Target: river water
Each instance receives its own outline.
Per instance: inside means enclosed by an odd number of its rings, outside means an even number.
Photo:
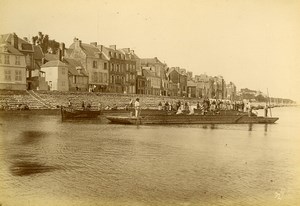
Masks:
[[[300,108],[274,108],[272,114],[280,118],[276,124],[268,125],[183,125],[149,126],[107,124],[106,120],[61,122],[60,117],[54,115],[0,114],[0,205],[4,206],[9,205],[181,205],[185,206],[194,205],[295,205],[300,203],[300,127]]]

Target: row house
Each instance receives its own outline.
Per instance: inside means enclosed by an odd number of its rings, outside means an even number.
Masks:
[[[166,74],[167,66],[166,64],[161,62],[157,57],[153,57],[155,58],[141,58],[141,66],[142,70],[146,70],[150,71],[151,75],[157,77],[158,78],[153,78],[156,80],[154,81],[158,81],[155,79],[159,78],[160,80],[160,84],[159,95],[168,96],[169,86],[167,82],[167,78]]]
[[[178,68],[169,68],[169,70],[167,72],[167,76],[168,78],[171,91],[171,96],[187,96],[187,75],[181,70],[177,67]],[[177,89],[176,87],[177,84]]]
[[[150,93],[148,86],[149,84],[150,86],[150,80],[148,81],[146,77],[142,75],[137,75],[136,80],[136,94],[146,94]]]
[[[226,84],[224,78],[221,76],[216,76],[212,78],[211,79],[211,98],[219,99],[223,99],[225,98],[226,88]]]
[[[132,94],[137,92],[137,88],[136,83],[137,79],[136,79],[138,74],[140,74],[140,72],[138,72],[140,65],[140,59],[134,52],[134,50],[130,50],[130,48],[126,48],[118,50],[121,51],[125,57],[126,70],[125,71],[125,79],[126,93],[130,93]]]
[[[15,47],[11,45],[6,43],[7,44],[1,44],[0,47],[0,89],[19,90],[26,90],[26,66],[25,55],[23,54],[19,51]]]
[[[25,56],[26,72],[26,79],[27,89],[34,89],[33,86],[34,83],[32,78],[33,76],[34,71],[37,70],[39,71],[41,63],[41,59],[43,58],[43,53],[40,53],[41,49],[39,46],[35,46],[28,42],[27,40],[19,38],[15,33],[8,33],[10,34],[6,34],[0,35],[0,44],[8,44],[12,46],[21,53]],[[39,75],[39,72],[37,72],[37,75]]]
[[[232,101],[236,99],[236,87],[234,83],[232,82],[230,82],[230,83],[226,85],[226,98]]]
[[[62,48],[62,56],[66,56],[66,57],[74,59],[80,62],[83,67],[83,71],[87,72],[88,78],[88,87],[89,91],[98,91],[105,92],[109,90],[108,83],[109,85],[109,57],[104,54],[103,47],[102,45],[98,46],[96,42],[90,43],[91,44],[82,43],[78,38],[74,38],[73,42],[68,49]]]
[[[125,51],[121,50],[117,50],[116,45],[112,45],[108,47],[106,47],[102,46],[104,54],[106,55],[109,61],[109,87],[108,91],[110,92],[117,93],[136,93],[136,61]]]
[[[45,79],[48,86],[47,90],[54,91],[52,90],[61,91],[88,91],[88,75],[82,65],[80,61],[70,58],[62,57],[62,50],[60,49],[58,55],[46,55],[49,61],[42,65],[41,66],[41,71],[45,73]]]
[[[197,90],[198,91],[196,95],[197,97],[204,98],[211,98],[211,80],[210,82],[211,77],[205,74],[201,74],[199,75],[195,75],[194,79],[196,84]]]
[[[151,68],[149,67],[143,67],[142,71],[142,75],[146,78],[147,81],[146,86],[146,94],[153,95],[161,95],[161,78],[156,75],[155,71],[151,70]]]

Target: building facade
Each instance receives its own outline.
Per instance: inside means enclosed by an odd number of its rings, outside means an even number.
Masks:
[[[0,47],[0,89],[17,90],[26,90],[26,67],[25,56],[14,47],[12,45],[8,44],[1,44]]]
[[[74,38],[74,41],[67,50],[62,49],[63,52],[62,55],[76,60],[80,62],[84,69],[84,70],[88,75],[88,87],[89,91],[107,92],[109,90],[108,86],[109,82],[109,64],[107,56],[103,53],[103,48],[100,44],[99,47],[95,41],[89,44],[83,43],[78,38]]]
[[[68,65],[59,60],[54,60],[50,61],[41,66],[41,70],[46,73],[46,77],[45,79],[48,85],[48,90],[53,91],[69,91],[69,84]]]

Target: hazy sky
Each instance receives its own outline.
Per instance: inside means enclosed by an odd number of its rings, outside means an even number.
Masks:
[[[87,43],[95,41],[106,46],[116,44],[118,48],[130,47],[141,57],[157,57],[171,66],[179,66],[191,71],[195,74],[222,75],[227,82],[233,81],[239,89],[246,87],[266,92],[268,87],[270,96],[285,97],[300,101],[300,1],[281,0],[275,1],[253,0],[221,0],[217,1],[207,0],[203,1],[197,0],[112,0],[106,1],[94,0],[53,0],[49,1],[33,0],[0,0],[0,33],[16,32],[21,37],[31,37],[41,31],[57,41],[65,42],[68,47],[76,37]]]

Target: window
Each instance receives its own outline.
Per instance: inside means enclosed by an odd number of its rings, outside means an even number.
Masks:
[[[107,81],[107,73],[102,74],[104,75],[103,78],[104,83],[107,83],[108,79]]]
[[[16,65],[20,65],[20,56],[15,56],[15,63]]]
[[[5,70],[5,80],[7,81],[11,81],[11,71],[9,70]]]
[[[63,69],[61,71],[63,76],[65,73],[65,68],[61,68]]]
[[[15,73],[15,81],[22,81],[22,72],[18,70],[16,70]]]
[[[114,71],[114,64],[112,62],[111,67],[111,71]]]
[[[104,70],[108,69],[107,68],[107,63],[104,63]]]
[[[6,64],[10,64],[9,59],[9,55],[5,55],[5,59],[4,63]]]
[[[102,83],[103,81],[103,75],[100,71],[99,73],[99,82]]]
[[[93,75],[93,82],[98,82],[98,77],[97,74],[98,76],[97,72],[94,72]]]
[[[74,74],[73,78],[73,82],[75,85],[76,81],[76,76]]]
[[[93,61],[93,68],[98,68],[97,65],[97,61]]]

